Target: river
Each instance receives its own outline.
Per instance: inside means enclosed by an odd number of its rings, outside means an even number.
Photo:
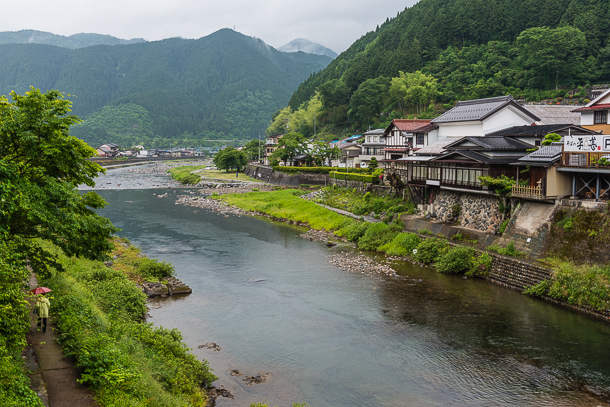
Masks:
[[[270,405],[282,407],[305,401],[312,407],[351,406],[606,406],[610,391],[610,327],[606,324],[481,280],[437,274],[433,269],[406,264],[393,264],[401,278],[383,278],[344,271],[327,262],[330,254],[354,250],[346,245],[328,248],[321,242],[311,242],[298,236],[304,229],[252,217],[225,217],[199,209],[174,204],[179,189],[166,189],[108,190],[98,192],[111,204],[100,213],[110,218],[121,232],[149,256],[173,263],[179,278],[193,289],[192,295],[151,301],[150,323],[180,330],[195,355],[208,360],[219,380],[215,384],[227,388],[235,398],[218,398],[217,406],[247,406],[251,403],[265,401]],[[260,372],[271,372],[269,382],[247,386],[242,379]],[[211,341],[219,345],[220,351],[197,347]],[[244,376],[230,376],[229,369],[239,369]],[[152,194],[170,193],[162,199]]]

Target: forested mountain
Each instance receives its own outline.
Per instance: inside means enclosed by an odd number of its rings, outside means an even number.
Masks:
[[[42,31],[32,30],[22,30],[13,32],[9,31],[4,32],[0,32],[0,44],[40,44],[53,45],[61,47],[74,49],[86,47],[94,45],[107,45],[128,44],[132,43],[145,42],[144,38],[136,38],[128,40],[120,39],[112,36],[92,33],[81,33],[68,36],[64,36]]]
[[[301,51],[307,53],[321,55],[325,55],[335,59],[338,56],[335,52],[321,45],[308,40],[306,39],[298,38],[293,40],[287,44],[283,46],[278,48],[279,51],[286,52],[296,52]]]
[[[515,97],[535,100],[546,97],[564,97],[567,89],[610,80],[610,2],[606,0],[422,0],[362,37],[323,70],[310,76],[292,96],[289,104],[293,112],[316,96],[322,102],[320,122],[341,127],[375,125],[380,113],[398,110],[404,112],[421,110],[423,100],[415,103],[401,97],[397,82],[403,81],[403,91],[413,86],[436,87],[434,101],[449,104],[458,100],[512,93]],[[554,94],[543,91],[561,89]],[[408,74],[418,72],[422,73],[413,77]]]
[[[11,90],[23,93],[33,86],[42,90],[57,89],[71,95],[68,99],[73,100],[73,112],[83,119],[85,123],[73,127],[72,133],[93,145],[105,142],[129,145],[143,140],[149,147],[154,139],[156,147],[175,145],[198,145],[206,140],[254,139],[264,132],[273,113],[286,104],[298,85],[313,72],[321,70],[332,60],[328,57],[302,53],[282,53],[255,38],[248,37],[228,29],[224,29],[198,40],[173,39],[116,46],[100,45],[77,49],[70,49],[38,44],[0,44],[0,94],[8,95]]]

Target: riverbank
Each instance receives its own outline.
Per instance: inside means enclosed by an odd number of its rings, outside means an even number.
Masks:
[[[53,289],[52,312],[51,317],[59,333],[58,340],[66,356],[73,359],[81,372],[81,381],[91,389],[100,405],[159,406],[205,406],[207,398],[204,388],[209,387],[216,378],[211,372],[206,361],[199,361],[182,342],[182,335],[176,330],[170,330],[144,323],[142,318],[147,310],[147,297],[133,280],[146,281],[157,281],[173,273],[170,265],[152,260],[140,255],[138,250],[123,240],[116,240],[120,250],[113,252],[114,262],[105,264],[101,262],[67,257],[59,252],[59,262],[66,270],[62,272],[52,270],[49,276],[39,277],[40,284]]]

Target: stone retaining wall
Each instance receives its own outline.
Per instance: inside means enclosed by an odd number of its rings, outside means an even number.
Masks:
[[[498,211],[498,207],[500,202],[497,197],[468,193],[445,191],[441,191],[436,196],[434,202],[434,213],[438,220],[445,221],[451,220],[453,216],[453,207],[457,204],[460,208],[460,213],[457,219],[461,226],[490,233],[494,233],[498,228],[501,222],[501,216]]]
[[[538,284],[546,280],[552,280],[553,275],[553,271],[542,267],[515,259],[508,258],[494,254],[491,254],[493,258],[492,268],[486,279],[491,282],[517,291],[522,292],[527,288]],[[599,310],[592,307],[576,305],[571,305],[565,301],[543,295],[540,299],[571,310],[586,314],[595,318],[610,322],[610,310]]]
[[[356,189],[361,192],[373,192],[379,195],[384,196],[388,196],[393,195],[395,191],[393,187],[382,185],[376,185],[360,181],[350,180],[344,180],[331,178],[330,180],[332,185],[335,185],[339,187],[352,189]]]

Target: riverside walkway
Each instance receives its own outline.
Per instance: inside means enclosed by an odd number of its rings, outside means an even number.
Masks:
[[[76,382],[80,375],[79,370],[72,361],[65,357],[60,346],[56,342],[55,328],[50,317],[47,332],[37,331],[37,315],[30,312],[31,318],[31,323],[28,338],[28,346],[25,353],[25,363],[31,374],[31,383],[30,388],[37,393],[45,407],[98,407],[91,392],[84,386]],[[33,273],[30,282],[30,290],[38,286],[36,277]],[[29,302],[33,310],[34,299]],[[51,310],[54,305],[51,299]]]

